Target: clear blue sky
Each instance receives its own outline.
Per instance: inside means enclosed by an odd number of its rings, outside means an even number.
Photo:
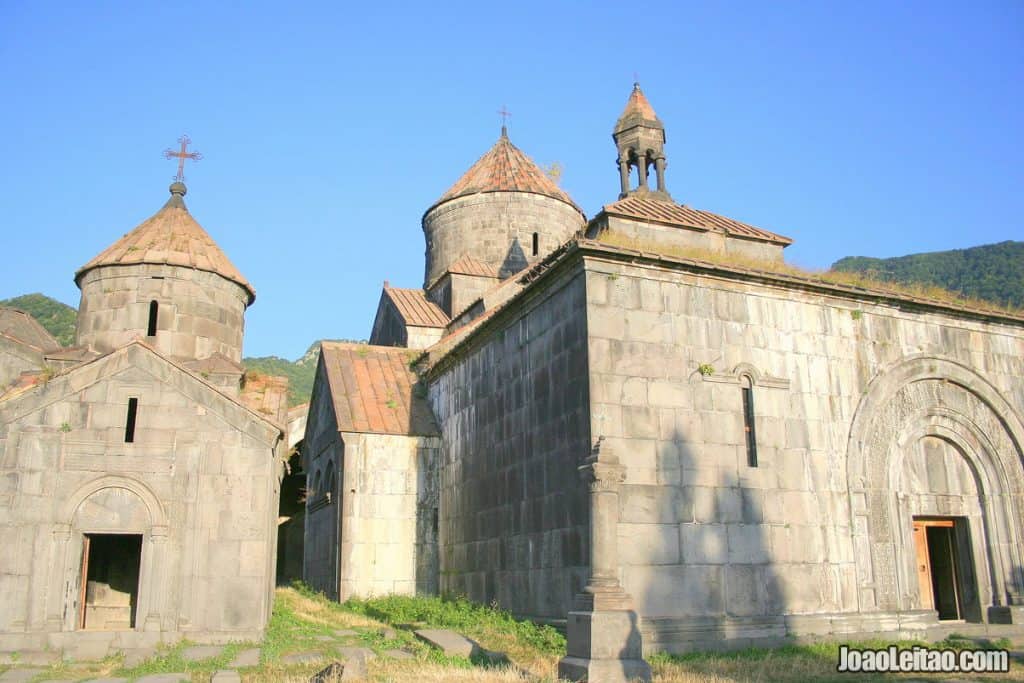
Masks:
[[[247,315],[246,355],[299,356],[316,337],[368,337],[383,278],[402,286],[420,286],[423,275],[422,213],[496,140],[499,107],[509,106],[511,140],[540,164],[562,163],[562,185],[590,217],[618,194],[611,129],[629,94],[634,71],[668,131],[668,186],[675,199],[791,236],[788,261],[820,270],[845,255],[891,256],[1024,238],[1024,4],[1016,0],[971,2],[593,3],[360,3],[20,2],[0,0],[0,127],[4,131],[0,181],[0,299],[37,290],[78,306],[73,271],[162,206],[175,168],[160,153],[186,131],[206,159],[187,169],[189,209],[257,289],[257,301]]]

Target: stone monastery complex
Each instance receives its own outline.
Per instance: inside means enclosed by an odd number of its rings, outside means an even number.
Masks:
[[[934,636],[945,628],[1020,629],[1024,615],[1024,316],[819,280],[781,267],[790,238],[673,201],[666,184],[665,128],[637,84],[614,128],[619,168],[619,197],[590,219],[505,134],[421,217],[427,247],[423,289],[383,288],[368,344],[323,343],[308,415],[287,417],[284,379],[246,376],[240,364],[244,315],[256,292],[187,211],[180,182],[162,209],[79,269],[75,277],[82,293],[75,347],[65,348],[18,310],[0,309],[0,540],[0,651],[106,645],[113,651],[183,638],[219,642],[260,637],[269,617],[275,578],[298,576],[333,599],[388,593],[459,594],[568,629],[569,650],[559,667],[564,677],[597,681],[649,678],[644,653],[783,642],[788,636]],[[294,477],[304,477],[305,502],[295,507]],[[279,527],[279,511],[290,503],[296,514]]]

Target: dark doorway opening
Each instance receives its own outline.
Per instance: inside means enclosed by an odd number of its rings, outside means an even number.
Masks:
[[[134,534],[85,534],[83,541],[83,554],[81,574],[81,607],[79,625],[80,629],[99,630],[127,630],[135,628],[141,558],[142,536]]]
[[[976,605],[977,597],[966,518],[915,518],[913,523],[918,579],[922,608],[936,610],[940,620],[959,620],[976,621],[980,615],[980,607]]]

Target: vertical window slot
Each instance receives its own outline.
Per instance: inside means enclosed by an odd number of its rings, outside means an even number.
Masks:
[[[157,323],[159,303],[155,300],[152,300],[149,305],[149,314],[148,321],[147,336],[151,337],[156,336],[157,330]]]
[[[138,404],[138,398],[129,398],[128,405],[125,431],[125,435],[124,439],[125,443],[134,443]]]
[[[532,236],[532,255],[537,256],[539,252],[539,233],[534,232]]]
[[[742,382],[742,395],[744,428],[748,466],[753,467],[758,467],[757,456],[755,424],[753,401],[753,387],[751,379],[745,375],[741,380]]]

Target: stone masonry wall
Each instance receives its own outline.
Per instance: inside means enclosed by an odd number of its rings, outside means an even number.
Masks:
[[[564,619],[574,594],[582,588],[588,575],[587,536],[587,497],[576,468],[591,450],[588,419],[587,356],[584,279],[580,276],[551,284],[509,317],[497,319],[473,348],[453,352],[456,357],[430,380],[430,400],[443,434],[440,474],[440,588],[443,593],[463,594],[485,604],[493,600],[515,613],[541,619]]]
[[[333,404],[321,354],[316,371],[317,375],[311,399],[303,444],[303,469],[306,473],[306,504],[302,578],[305,583],[333,599],[338,599],[337,562],[339,522],[338,501],[345,484],[342,469],[345,446],[338,431]],[[335,489],[328,500],[325,478],[329,464],[335,473]]]
[[[0,394],[25,371],[42,369],[43,364],[43,355],[41,351],[17,341],[4,336],[0,336]]]
[[[343,433],[342,437],[345,444],[340,518],[341,522],[339,558],[340,601],[355,596],[426,593],[437,594],[436,532],[432,523],[437,506],[436,466],[440,443],[438,437]]]
[[[772,243],[729,236],[719,232],[694,230],[614,216],[606,216],[603,221],[595,221],[588,229],[588,236],[595,238],[606,230],[628,239],[637,240],[638,244],[636,248],[648,251],[662,251],[666,248],[703,250],[732,255],[745,259],[778,262],[783,261],[783,246]]]
[[[100,266],[85,273],[80,282],[82,293],[78,316],[76,344],[88,346],[102,353],[110,352],[136,338],[144,339],[162,353],[176,359],[203,359],[218,351],[238,363],[241,359],[244,316],[249,294],[244,288],[218,275],[203,271],[167,265]],[[156,337],[147,337],[150,302],[156,300],[159,305]]]
[[[429,210],[422,220],[426,241],[426,267],[424,287],[428,287],[447,270],[448,266],[465,253],[497,269],[502,277],[506,277],[539,260],[569,239],[584,226],[584,219],[580,212],[568,203],[542,195],[519,192],[489,192],[459,197],[445,202]],[[532,256],[532,234],[539,233],[539,254]]]
[[[62,648],[76,634],[83,534],[121,532],[143,534],[143,543],[136,636],[156,640],[188,637],[196,640],[259,639],[271,612],[277,504],[276,431],[268,424],[137,345],[58,377],[18,397],[0,403],[0,535],[5,544],[0,564],[0,650]],[[139,399],[134,443],[125,443],[126,409],[130,396]],[[138,646],[141,642],[121,640],[121,645]]]
[[[621,496],[620,553],[623,584],[636,601],[648,650],[718,646],[723,639],[779,638],[793,632],[839,633],[896,630],[904,624],[895,617],[884,623],[862,619],[865,613],[916,609],[910,514],[968,515],[978,540],[974,552],[980,591],[986,598],[1019,591],[1020,523],[1023,498],[1020,445],[1005,430],[1021,423],[1012,406],[1024,406],[1024,331],[1023,326],[980,322],[950,315],[906,312],[894,306],[685,272],[678,268],[626,264],[594,257],[586,260],[592,435],[603,436],[628,470]],[[851,444],[872,436],[855,432],[854,417],[871,409],[879,415],[863,424],[894,421],[891,440],[880,444],[895,461],[918,452],[915,440],[935,432],[978,452],[971,464],[937,472],[934,490],[923,490],[921,465],[906,465],[904,480],[873,485],[847,469]],[[1008,474],[1001,484],[993,474],[989,489],[1000,511],[981,526],[976,488],[964,481],[964,469],[985,470],[978,462],[997,461]],[[920,366],[926,374],[890,404],[863,405],[882,379],[902,368]],[[752,379],[758,466],[747,462],[741,388],[743,375]],[[906,494],[911,502],[888,528],[881,528],[882,511]],[[978,438],[956,434],[990,422],[991,448]],[[943,368],[956,366],[955,377],[942,381]],[[1003,585],[987,586],[990,573],[997,572]],[[885,595],[895,595],[898,602],[887,606]]]

